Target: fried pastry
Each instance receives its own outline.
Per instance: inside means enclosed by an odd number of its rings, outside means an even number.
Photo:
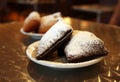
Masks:
[[[38,30],[38,29],[40,25],[40,14],[38,12],[35,11],[31,12],[28,16],[27,18],[26,16],[26,18],[23,25],[23,30],[26,32],[30,32]]]
[[[70,37],[72,34],[73,30],[71,26],[67,24],[61,19],[60,18],[57,22],[57,23],[54,24],[43,36],[39,42],[37,55],[36,58],[39,59],[44,59],[45,57],[50,55],[50,53],[51,53],[58,49],[58,47],[59,47],[63,44],[64,44],[65,41],[69,38],[70,38]]]
[[[50,29],[57,21],[58,18],[62,18],[61,14],[62,13],[59,12],[55,13],[41,17],[41,24],[38,31],[40,32],[38,33],[44,33]]]
[[[79,62],[88,60],[96,58],[107,55],[108,53],[107,49],[105,48],[104,43],[102,40],[92,33],[87,31],[74,31],[70,40],[67,44],[64,49],[64,52],[68,61],[71,62]]]

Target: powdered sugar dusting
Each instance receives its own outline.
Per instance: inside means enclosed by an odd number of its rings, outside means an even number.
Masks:
[[[70,57],[71,56],[75,58],[80,56],[84,56],[93,55],[94,52],[94,54],[98,54],[102,52],[103,52],[104,46],[104,42],[93,34],[93,33],[85,31],[75,31],[73,34],[73,36],[68,44],[65,48],[65,52],[67,57]]]
[[[57,23],[52,26],[43,36],[39,42],[38,50],[38,54],[41,54],[53,45],[53,43],[54,43],[63,36],[64,36],[64,35],[67,31],[72,29],[72,27],[64,22],[62,19],[59,19]]]

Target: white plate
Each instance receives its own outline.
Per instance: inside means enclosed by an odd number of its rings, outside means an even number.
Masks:
[[[41,38],[44,34],[35,33],[31,32],[26,32],[22,29],[24,28],[21,28],[20,31],[22,34],[29,36],[32,38],[37,39],[41,39]]]
[[[97,63],[101,61],[104,57],[102,57],[95,59],[83,62],[75,63],[67,63],[52,61],[42,60],[38,60],[33,57],[32,56],[33,53],[36,49],[38,45],[38,41],[35,42],[29,45],[27,49],[26,50],[26,55],[27,55],[29,59],[38,64],[50,67],[57,68],[79,68],[89,66]]]

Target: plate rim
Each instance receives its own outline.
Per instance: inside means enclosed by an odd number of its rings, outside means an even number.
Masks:
[[[103,57],[101,57],[87,61],[83,62],[73,63],[67,63],[55,62],[44,60],[38,60],[32,57],[31,58],[31,53],[29,52],[31,52],[36,48],[34,47],[37,43],[38,44],[39,41],[36,41],[32,43],[26,48],[26,54],[29,59],[35,63],[45,66],[55,68],[65,68],[63,69],[68,68],[66,69],[70,68],[68,69],[73,68],[81,68],[93,65],[99,62],[105,58]],[[30,50],[31,49],[33,50]]]
[[[26,32],[23,30],[23,26],[20,30],[20,32],[26,35],[33,36],[43,36],[45,34],[36,33]]]

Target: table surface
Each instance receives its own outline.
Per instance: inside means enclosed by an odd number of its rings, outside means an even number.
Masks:
[[[0,82],[120,82],[120,27],[104,24],[102,24],[91,22],[75,19],[67,17],[67,18],[64,19],[70,24],[71,24],[74,29],[82,30],[86,30],[92,32],[97,36],[102,39],[105,43],[105,45],[108,49],[109,50],[109,54],[105,57],[105,59],[101,61],[101,62],[91,66],[82,68],[66,69],[60,69],[52,68],[36,64],[28,59],[25,53],[27,46],[36,40],[24,35],[20,32],[20,28],[21,28],[23,23],[21,22],[14,22],[10,23],[0,24],[0,69]]]
[[[109,12],[113,12],[113,11],[115,8],[115,6],[106,6],[95,4],[91,5],[77,5],[73,6],[73,9],[83,11],[97,13],[102,13]]]

